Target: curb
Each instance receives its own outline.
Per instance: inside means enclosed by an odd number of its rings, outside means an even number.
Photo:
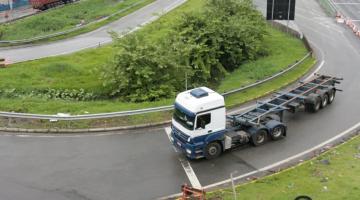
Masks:
[[[79,129],[53,129],[55,128],[49,129],[34,129],[14,128],[0,127],[0,131],[15,133],[45,133],[43,134],[49,133],[64,134],[85,133],[94,133],[103,132],[116,131],[127,130],[140,129],[153,127],[166,125],[171,123],[171,120],[170,120],[162,122],[145,124],[130,126],[115,127],[103,128],[99,128]]]

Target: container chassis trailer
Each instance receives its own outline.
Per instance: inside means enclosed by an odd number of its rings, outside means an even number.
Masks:
[[[270,99],[263,101],[259,101],[255,107],[246,112],[238,114],[230,115],[221,117],[217,110],[225,109],[225,104],[221,106],[220,100],[213,104],[215,108],[211,108],[201,111],[194,110],[193,106],[198,99],[200,108],[210,104],[211,100],[206,103],[206,98],[216,98],[213,93],[217,93],[205,87],[191,90],[178,95],[175,105],[175,113],[188,113],[187,119],[191,116],[188,114],[192,112],[194,127],[185,129],[178,117],[174,114],[172,125],[171,140],[174,146],[178,148],[184,152],[188,158],[195,159],[204,157],[210,159],[217,157],[224,151],[251,142],[255,147],[264,144],[268,139],[275,140],[279,140],[285,137],[287,132],[287,127],[283,122],[284,111],[295,113],[303,109],[306,111],[314,113],[325,107],[333,102],[337,91],[342,91],[335,87],[344,79],[325,75],[315,74],[315,77],[309,81],[301,82],[294,88],[286,92],[278,92]],[[223,120],[220,118],[226,118],[223,125],[215,122]],[[192,97],[181,98],[181,95],[188,95]]]

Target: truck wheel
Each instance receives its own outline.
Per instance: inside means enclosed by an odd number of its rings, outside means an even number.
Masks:
[[[335,96],[336,90],[333,89],[329,91],[328,102],[328,104],[331,104],[335,98]]]
[[[221,154],[221,149],[222,149],[220,144],[217,142],[213,142],[209,144],[206,147],[205,151],[205,155],[206,159],[213,159],[217,157]]]
[[[283,138],[285,136],[286,128],[284,125],[280,124],[275,127],[273,129],[270,135],[272,140],[279,140]]]
[[[316,98],[316,99],[314,103],[307,103],[305,104],[306,110],[310,112],[315,113],[319,110],[321,106],[321,102],[322,102],[320,97]]]
[[[259,146],[265,143],[267,139],[267,134],[268,134],[266,130],[264,129],[259,129],[252,137],[252,142],[254,146]]]
[[[325,93],[322,99],[321,104],[321,108],[322,108],[326,107],[328,103],[329,95]]]

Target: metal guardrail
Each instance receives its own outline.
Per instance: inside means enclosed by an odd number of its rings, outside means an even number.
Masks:
[[[168,111],[173,109],[172,105],[168,106],[164,106],[137,110],[125,111],[106,113],[93,114],[83,115],[76,115],[72,116],[68,114],[49,115],[41,114],[30,114],[24,113],[4,112],[0,112],[0,116],[3,117],[17,118],[30,119],[42,119],[58,121],[69,121],[78,120],[95,119],[99,119],[116,117],[120,117],[133,115],[144,114],[148,113],[164,111]]]
[[[331,0],[318,0],[319,3],[329,15],[334,16],[337,11],[337,8],[336,7]]]
[[[239,92],[256,86],[271,80],[277,77],[282,75],[287,72],[291,70],[295,67],[300,64],[310,56],[311,56],[312,52],[310,52],[299,61],[292,65],[286,69],[279,72],[267,78],[252,84],[236,89],[223,93],[222,95],[226,97],[227,96],[231,94]]]
[[[15,113],[13,112],[0,112],[0,117],[18,118],[29,119],[42,119],[56,121],[72,121],[79,120],[96,119],[100,119],[118,117],[129,116],[133,115],[146,114],[150,113],[157,112],[169,111],[173,109],[173,105],[169,105],[167,106],[163,106],[151,108],[142,109],[126,111],[115,112],[107,113],[94,114],[82,115],[76,115],[72,116],[67,114],[49,115],[39,114]],[[288,68],[265,79],[252,84],[229,91],[222,94],[225,97],[234,93],[240,92],[245,90],[259,85],[278,77],[291,70],[300,64],[305,60],[311,56],[312,52],[307,53],[302,59],[289,67]]]
[[[112,17],[128,10],[146,1],[147,0],[143,0],[133,4],[110,15],[95,21],[93,21],[84,25],[80,26],[64,31],[54,33],[42,36],[35,37],[27,39],[15,40],[11,40],[5,41],[7,40],[0,41],[0,45],[3,44],[8,44],[12,45],[19,44],[24,44],[51,38],[60,36],[72,33],[73,32],[80,30],[89,26],[106,20]]]

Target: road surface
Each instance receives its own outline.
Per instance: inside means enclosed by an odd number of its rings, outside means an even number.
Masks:
[[[246,147],[226,153],[218,159],[212,160],[187,161],[182,159],[181,155],[175,152],[169,141],[164,128],[146,129],[95,136],[91,135],[54,137],[12,136],[0,136],[0,199],[5,200],[15,199],[20,200],[56,199],[63,200],[99,200],[122,199],[133,200],[154,199],[179,192],[181,184],[185,182],[190,183],[198,181],[201,186],[206,186],[227,179],[232,172],[237,171],[236,177],[267,166],[302,152],[319,144],[337,135],[360,121],[360,87],[358,83],[360,56],[360,41],[353,33],[341,24],[336,24],[334,19],[326,16],[316,1],[298,0],[297,6],[296,22],[312,44],[318,55],[322,67],[319,72],[346,78],[340,86],[345,92],[339,92],[333,104],[315,114],[304,113],[288,114],[284,118],[288,127],[288,135],[286,139],[274,142],[270,142],[260,147]],[[265,0],[257,0],[260,9],[264,7]]]

